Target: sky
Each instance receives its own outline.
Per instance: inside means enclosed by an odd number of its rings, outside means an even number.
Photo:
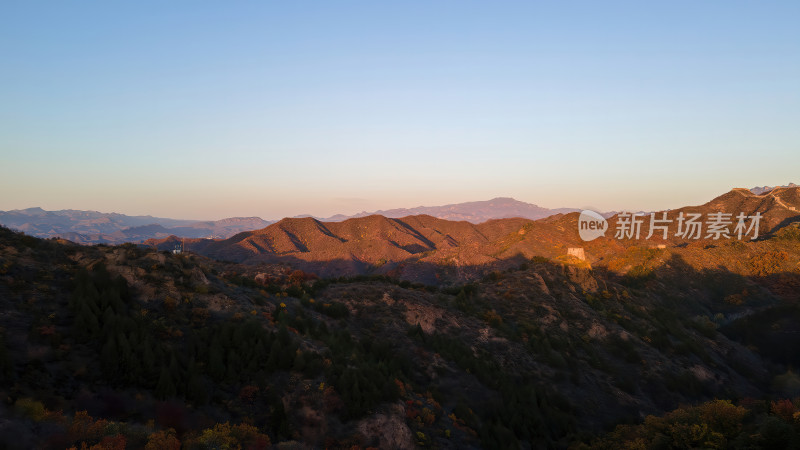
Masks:
[[[7,0],[0,3],[0,210],[27,208],[80,209],[205,220],[236,216],[258,216],[269,219],[308,213],[318,216],[509,197],[547,207],[591,207],[601,210],[656,210],[703,203],[733,188],[800,182],[800,1],[675,1],[665,2],[567,1],[448,1],[224,2],[196,1],[76,2]]]

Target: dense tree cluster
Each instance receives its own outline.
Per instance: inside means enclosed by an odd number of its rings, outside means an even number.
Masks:
[[[399,393],[396,379],[408,380],[412,371],[412,363],[390,343],[376,339],[355,341],[347,330],[341,330],[328,336],[325,341],[329,349],[328,355],[334,363],[325,370],[325,376],[336,388],[345,404],[346,417],[351,418],[359,417],[372,410],[381,402],[397,400]]]
[[[692,407],[679,408],[661,416],[647,416],[643,423],[638,425],[620,425],[613,431],[589,443],[573,445],[573,449],[591,448],[608,449],[671,448],[746,449],[760,448],[779,449],[800,449],[800,413],[797,401],[783,399],[769,402],[746,400],[738,406],[727,400],[714,400]]]
[[[460,416],[458,408],[455,412],[457,417],[467,420],[475,426],[483,447],[501,449],[519,447],[522,442],[548,442],[552,445],[574,425],[570,413],[571,407],[568,401],[556,393],[549,390],[533,376],[511,376],[488,354],[477,354],[459,339],[437,333],[433,334],[425,334],[418,324],[409,330],[409,335],[468,372],[475,375],[481,382],[495,391],[497,395],[489,401],[478,403],[473,399],[464,399],[463,402],[472,403],[472,410],[462,407]],[[473,413],[465,411],[479,411],[476,421]]]
[[[135,386],[150,390],[158,397],[164,399],[175,397],[183,398],[198,406],[211,400],[209,396],[225,388],[247,384],[267,386],[271,373],[296,367],[321,369],[320,357],[315,352],[300,352],[298,342],[282,324],[276,332],[267,330],[257,319],[219,321],[202,327],[184,327],[179,336],[165,339],[163,327],[142,315],[132,302],[125,279],[118,277],[112,279],[102,265],[98,265],[91,272],[81,271],[76,278],[75,289],[69,305],[75,315],[74,335],[77,340],[93,346],[100,351],[104,381],[118,387]],[[282,403],[273,397],[270,408],[276,432],[281,429],[287,434]]]

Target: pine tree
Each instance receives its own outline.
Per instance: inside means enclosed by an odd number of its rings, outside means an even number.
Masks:
[[[105,343],[101,352],[101,356],[103,367],[107,375],[111,377],[115,376],[118,372],[119,364],[119,354],[115,339],[111,336]]]
[[[278,369],[280,350],[280,344],[278,341],[274,341],[271,346],[268,359],[267,357],[266,370],[271,373]]]
[[[176,394],[176,390],[175,385],[169,371],[168,367],[163,367],[159,379],[158,383],[156,387],[156,394],[159,398],[164,399],[175,396]]]
[[[295,371],[302,372],[305,368],[306,367],[304,354],[302,351],[298,351],[294,360],[292,369]]]
[[[276,398],[272,403],[271,408],[271,424],[273,433],[278,437],[284,439],[290,437],[291,431],[289,424],[288,419],[283,403],[280,398]]]
[[[2,334],[0,334],[0,381],[4,383],[10,381],[13,376],[13,364],[7,349],[4,338]]]
[[[187,397],[196,405],[204,405],[208,400],[208,387],[200,375],[196,373],[192,373],[189,378],[187,389]]]
[[[99,333],[99,326],[97,318],[88,305],[84,304],[79,307],[80,309],[75,320],[74,325],[76,336],[81,340],[85,341],[91,339]]]
[[[183,385],[183,380],[185,380],[185,374],[178,359],[177,355],[173,352],[170,359],[169,369],[170,375],[176,386],[180,386]]]
[[[226,371],[226,381],[232,384],[238,381],[242,375],[239,369],[240,365],[240,361],[237,352],[232,349],[228,352]]]
[[[103,336],[111,336],[113,331],[117,328],[116,319],[116,315],[110,306],[105,308],[102,318],[102,332]]]
[[[218,340],[214,340],[209,351],[209,362],[208,369],[209,373],[215,380],[220,381],[225,377],[226,373],[223,354],[223,350]]]
[[[279,360],[278,364],[280,369],[285,370],[291,369],[293,363],[295,358],[297,346],[291,343],[286,346],[281,348],[280,351]]]
[[[156,383],[157,372],[155,371],[156,363],[156,357],[153,350],[153,342],[150,337],[146,337],[142,346],[141,366],[142,380],[138,380],[144,385],[150,387]]]

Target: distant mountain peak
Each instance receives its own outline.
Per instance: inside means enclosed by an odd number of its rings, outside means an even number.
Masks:
[[[759,195],[764,194],[777,188],[789,188],[798,187],[798,185],[794,183],[789,183],[786,185],[779,186],[775,186],[769,187],[771,186],[753,187],[748,190],[754,194]]]
[[[19,210],[14,210],[14,212],[17,212],[22,214],[31,215],[42,215],[47,213],[48,212],[40,207],[30,207],[32,208],[28,208]]]

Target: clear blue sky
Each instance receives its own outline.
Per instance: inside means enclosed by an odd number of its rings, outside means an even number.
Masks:
[[[701,203],[731,188],[800,182],[800,2],[676,1],[665,2],[461,1],[268,2],[139,1],[127,2],[3,1],[0,5],[0,210],[38,206],[204,219],[257,215],[268,219],[303,213],[319,215],[449,203],[507,196],[549,207],[595,207],[601,209],[659,209]]]

